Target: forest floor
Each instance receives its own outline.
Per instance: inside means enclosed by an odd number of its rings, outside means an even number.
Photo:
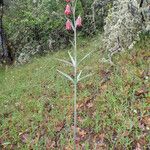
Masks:
[[[102,62],[103,54],[99,44],[101,39],[97,37],[92,39],[81,40],[78,46],[78,55],[80,59],[87,53],[95,49],[95,52],[79,67],[85,71],[85,74],[90,72],[94,75],[86,79],[78,85],[78,97],[77,108],[78,114],[77,143],[78,149],[87,150],[122,150],[126,149],[146,150],[150,149],[150,95],[149,91],[150,83],[150,72],[149,68],[150,62],[149,48],[147,41],[135,46],[134,50],[129,50],[116,54],[113,58],[114,65]],[[29,63],[25,65],[6,69],[8,70],[0,70],[0,149],[5,150],[28,150],[32,149],[37,150],[50,150],[52,149],[69,150],[73,149],[73,95],[72,84],[64,79],[56,70],[59,69],[72,75],[72,69],[62,64],[55,58],[68,59],[67,49],[41,58],[35,58]]]

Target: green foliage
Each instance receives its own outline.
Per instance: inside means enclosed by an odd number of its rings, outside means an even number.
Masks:
[[[63,15],[63,3],[61,6],[59,1],[50,0],[42,1],[38,1],[35,3],[29,0],[25,1],[15,0],[16,1],[12,1],[6,9],[5,14],[4,21],[5,19],[5,29],[9,38],[9,42],[10,40],[15,46],[17,51],[27,51],[25,50],[32,51],[37,51],[37,46],[41,45],[41,51],[43,51],[49,49],[49,45],[50,35],[53,31],[58,30],[62,28],[62,24],[64,24],[65,19]],[[44,46],[43,50],[42,46]]]
[[[70,40],[73,36],[73,32],[67,32],[65,29],[65,25],[66,19],[64,14],[64,10],[66,3],[65,1],[57,0],[43,0],[45,1],[37,0],[25,0],[27,1],[19,0],[13,0],[8,3],[5,7],[4,12],[5,12],[4,19],[4,25],[8,40],[14,48],[14,52],[18,58],[21,53],[31,55],[38,54],[36,53],[42,54],[49,51],[53,51],[59,48],[63,49],[70,44]],[[104,17],[103,13],[100,13],[101,9],[97,8],[94,10],[95,12],[96,22],[93,25],[93,1],[91,0],[86,1],[78,0],[76,17],[80,14],[83,20],[83,27],[79,32],[81,36],[91,35],[98,29],[102,28],[103,24]],[[96,28],[94,27],[96,24]]]

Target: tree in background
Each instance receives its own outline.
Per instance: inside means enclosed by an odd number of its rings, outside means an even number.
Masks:
[[[7,40],[5,30],[3,24],[4,8],[4,4],[7,4],[2,1],[4,0],[1,0],[0,3],[0,64],[12,64],[14,59],[10,46]]]
[[[73,37],[73,32],[66,32],[64,24],[65,22],[64,14],[61,13],[64,8],[65,1],[59,0],[20,0],[12,0],[14,1],[5,0],[4,17],[4,27],[7,34],[7,37],[12,50],[15,55],[16,60],[20,63],[24,63],[28,61],[31,56],[38,54],[42,55],[49,52],[65,48],[70,45],[70,41]],[[132,45],[133,40],[136,35],[132,35],[127,33],[135,32],[135,34],[142,30],[143,28],[148,29],[149,27],[149,23],[147,15],[147,6],[145,0],[127,0],[123,1],[119,0],[79,0],[77,4],[77,12],[81,13],[83,20],[84,26],[79,33],[80,37],[92,36],[99,32],[103,32],[104,30],[105,39],[104,41],[105,49],[112,51],[110,48],[116,49],[114,47],[118,46],[118,41],[123,48],[125,48]],[[121,39],[121,35],[124,31],[125,34],[124,39]],[[125,25],[131,29],[127,29],[124,25]],[[129,41],[124,41],[126,39]],[[131,27],[134,26],[134,29]]]
[[[25,63],[32,55],[39,54],[43,54],[47,52],[47,51],[51,51],[54,50],[59,47],[65,43],[69,42],[68,36],[62,32],[66,32],[63,24],[65,21],[63,14],[59,13],[63,10],[63,3],[62,3],[58,0],[47,0],[43,1],[39,0],[35,0],[33,1],[29,0],[23,1],[25,0],[13,0],[15,1],[10,1],[4,11],[4,21],[5,29],[7,32],[8,38],[10,42],[14,45],[14,53],[16,54],[16,58],[19,63]]]

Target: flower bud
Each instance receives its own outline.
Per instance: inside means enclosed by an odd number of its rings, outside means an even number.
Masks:
[[[68,31],[72,29],[71,21],[68,19],[66,23],[66,30],[68,30]]]
[[[65,10],[65,12],[64,12],[66,15],[70,15],[71,13],[71,8],[69,4],[67,4]]]
[[[76,25],[77,27],[81,27],[82,25],[82,20],[80,16],[78,16],[78,18],[76,20]]]

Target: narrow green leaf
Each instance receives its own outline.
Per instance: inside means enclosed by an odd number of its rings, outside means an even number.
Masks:
[[[73,41],[69,40],[73,47],[74,47],[74,45]]]
[[[80,79],[80,77],[82,73],[82,69],[77,76],[77,83]]]
[[[87,54],[79,61],[78,65],[85,59],[93,53],[95,51],[93,51]]]
[[[63,62],[71,66],[73,66],[73,64],[71,62],[61,59],[56,58],[56,60],[59,60],[57,61]]]
[[[93,75],[94,74],[89,74],[85,76],[84,76],[78,80],[80,81],[84,79]]]
[[[2,145],[8,145],[12,143],[9,142],[6,142],[2,143]]]
[[[74,67],[76,67],[76,63],[74,59],[70,53],[68,50],[68,53],[71,60]]]
[[[74,82],[73,78],[72,78],[67,74],[59,70],[57,70],[60,74],[66,77],[66,78],[74,83]]]

